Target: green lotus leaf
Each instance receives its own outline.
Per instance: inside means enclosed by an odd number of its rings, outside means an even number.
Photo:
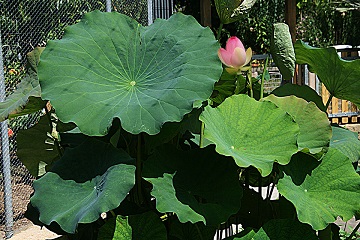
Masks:
[[[323,148],[328,146],[330,140],[332,135],[331,127],[328,119],[326,113],[322,112],[313,102],[308,103],[306,100],[293,96],[281,97],[277,97],[274,95],[270,95],[263,100],[274,102],[273,103],[288,113],[294,118],[295,122],[299,124],[300,132],[297,141],[298,146],[299,150],[305,149],[309,149],[310,153],[314,154],[321,152]]]
[[[19,131],[16,137],[17,143],[17,155],[21,161],[26,167],[31,174],[35,177],[45,174],[45,166],[51,163],[59,157],[59,153],[56,149],[54,140],[53,140],[48,137],[48,133],[51,133],[51,130],[47,116],[43,116],[36,125],[28,129]]]
[[[263,227],[259,229],[259,231],[255,233],[252,231],[243,237],[235,237],[232,239],[237,240],[289,240],[287,239],[296,240],[305,240],[303,239],[312,240],[317,240],[318,238],[316,234],[309,225],[301,223],[299,221],[292,219],[274,219],[267,222]]]
[[[284,165],[288,163],[292,155],[298,151],[297,142],[297,136],[299,132],[299,127],[293,120],[291,116],[271,102],[259,102],[245,95],[235,95],[228,98],[220,105],[216,108],[206,107],[204,111],[200,116],[200,120],[205,123],[204,137],[216,144],[216,151],[226,156],[232,156],[235,160],[237,165],[241,167],[247,167],[251,165],[257,168],[264,177],[271,173],[274,161]]]
[[[307,45],[301,41],[297,41],[295,45],[296,61],[300,64],[308,64],[310,70],[318,75],[319,79],[326,87],[330,94],[337,98],[351,101],[360,107],[360,60],[347,61],[340,59],[335,48],[315,48]]]
[[[293,78],[295,70],[295,54],[291,36],[288,25],[284,23],[277,23],[273,25],[273,34],[271,38],[271,42],[270,46],[271,54],[275,63],[278,67],[282,75],[285,80],[290,80]]]
[[[41,100],[40,95],[41,95],[41,91],[40,87],[39,82],[36,75],[32,74],[33,75],[28,75],[22,79],[22,81],[17,85],[17,89],[2,102],[0,102],[0,121],[3,121],[8,118],[13,118],[19,116],[24,115],[35,112],[41,109],[45,106],[45,101]]]
[[[234,22],[238,20],[240,15],[244,13],[244,12],[252,7],[256,1],[257,0],[215,0],[215,6],[220,19],[221,23],[226,24],[228,24]]]
[[[360,142],[358,138],[358,134],[349,130],[343,128],[337,127],[332,127],[333,136],[330,142],[330,147],[338,149],[341,152],[346,156],[348,157],[351,162],[356,162],[360,160]]]
[[[294,175],[301,174],[301,171],[292,171],[290,176],[285,173],[283,178],[279,180],[277,187],[279,192],[295,206],[299,220],[304,223],[308,223],[316,230],[322,230],[330,223],[334,222],[339,215],[345,221],[349,220],[360,208],[360,176],[354,170],[348,158],[339,151],[330,147],[320,165],[312,171],[311,176],[306,176],[304,181],[300,185],[296,185],[293,181]]]
[[[169,239],[174,240],[190,240],[209,239],[213,239],[215,235],[216,231],[216,227],[214,226],[206,226],[201,222],[200,222],[193,224],[189,222],[185,223],[181,223],[176,219],[171,219],[171,222],[169,234]]]
[[[46,48],[44,47],[35,47],[34,50],[28,53],[27,54],[27,67],[33,71],[33,72],[37,73],[37,67],[40,60],[40,56],[43,51]]]
[[[62,229],[69,233],[74,233],[78,223],[89,223],[98,219],[101,213],[111,210],[119,206],[122,200],[127,196],[129,192],[135,184],[135,166],[130,164],[131,158],[124,152],[112,147],[112,145],[93,139],[88,139],[77,147],[67,149],[61,159],[55,163],[52,169],[38,180],[34,182],[35,193],[31,199],[31,204],[39,210],[40,214],[40,221],[48,225],[52,222],[57,222]]]
[[[117,216],[112,218],[108,219],[104,225],[100,227],[99,232],[97,238],[97,240],[125,240],[132,239],[132,229],[128,222],[128,217]]]
[[[208,225],[216,225],[226,221],[231,215],[236,213],[240,209],[240,205],[242,194],[242,189],[238,180],[237,166],[232,159],[218,154],[214,151],[214,146],[210,146],[202,149],[197,149],[186,152],[179,151],[170,145],[166,145],[158,149],[144,164],[143,175],[147,181],[151,182],[153,187],[151,194],[156,198],[156,207],[159,212],[175,212],[182,223],[188,222],[195,223],[201,221]]]
[[[143,240],[155,239],[158,240],[166,240],[167,238],[167,232],[165,226],[158,215],[151,211],[140,214],[129,216],[128,221],[129,223],[132,228],[132,239]]]
[[[319,109],[325,112],[326,112],[326,109],[323,103],[322,99],[317,93],[317,92],[310,87],[306,85],[286,84],[284,85],[279,87],[273,90],[271,93],[279,97],[283,97],[293,95],[299,98],[305,99],[306,101],[310,102],[314,102]]]
[[[211,94],[215,83],[220,77],[222,70],[221,63],[217,56],[219,46],[210,29],[201,27],[193,17],[175,13],[169,20],[158,19],[150,26],[144,27],[131,18],[116,12],[108,13],[95,11],[86,14],[80,23],[66,28],[64,36],[61,40],[49,41],[46,48],[42,54],[38,69],[43,98],[51,101],[61,121],[66,122],[74,122],[82,132],[88,135],[105,135],[114,118],[120,118],[123,129],[134,134],[145,132],[152,135],[158,133],[163,123],[168,122],[179,122],[185,114],[191,112],[194,102],[206,100]]]

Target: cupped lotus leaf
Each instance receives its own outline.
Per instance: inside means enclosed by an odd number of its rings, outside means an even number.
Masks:
[[[299,221],[292,219],[273,219],[265,223],[263,227],[259,229],[259,231],[255,233],[252,231],[246,235],[242,237],[235,237],[232,239],[237,240],[289,240],[287,239],[296,240],[317,240],[318,238],[316,234],[309,225],[301,223]]]
[[[278,67],[282,75],[285,80],[290,80],[293,78],[295,69],[295,54],[291,36],[288,25],[284,23],[277,23],[273,25],[273,34],[271,38],[271,42],[270,46],[271,54],[275,63]]]
[[[210,29],[201,27],[193,17],[175,13],[169,20],[158,19],[150,26],[144,27],[131,18],[115,12],[109,13],[95,11],[86,14],[80,23],[66,28],[64,36],[61,40],[49,41],[46,48],[42,54],[38,69],[43,98],[51,101],[61,121],[66,122],[74,122],[84,134],[98,136],[106,134],[114,118],[120,118],[123,129],[134,134],[145,132],[152,135],[158,133],[163,123],[168,122],[179,122],[185,114],[191,112],[194,102],[198,100],[203,101],[210,97],[215,83],[220,77],[222,70],[221,63],[217,56],[219,46]]]
[[[5,120],[7,118],[13,118],[24,115],[36,112],[44,107],[46,102],[41,99],[41,91],[39,81],[37,77],[37,67],[39,60],[41,54],[44,49],[43,47],[36,47],[32,52],[27,53],[27,73],[26,75],[17,86],[16,90],[10,95],[2,102],[0,102],[0,122]]]
[[[330,147],[338,149],[341,152],[346,156],[348,157],[351,162],[356,162],[360,160],[360,142],[358,138],[358,134],[349,130],[339,127],[332,127],[333,136],[330,142]]]
[[[244,13],[245,11],[249,9],[255,4],[256,0],[215,0],[215,5],[218,15],[222,24],[228,24],[234,22],[238,20],[240,15]]]
[[[62,158],[56,163],[52,169],[38,180],[34,182],[35,193],[31,199],[31,204],[39,210],[40,214],[40,221],[48,225],[53,222],[57,222],[62,229],[69,233],[74,233],[78,223],[89,223],[95,221],[99,218],[101,213],[111,210],[119,206],[121,202],[128,194],[135,184],[135,166],[129,163],[130,157],[124,152],[114,148],[109,144],[90,138],[75,148],[66,150]]]
[[[306,85],[302,85],[292,84],[288,83],[288,84],[283,85],[273,90],[271,93],[279,97],[283,97],[293,95],[299,98],[305,99],[306,101],[310,102],[314,102],[319,109],[325,112],[326,112],[326,109],[323,103],[322,98],[318,95],[316,91],[310,87]]]
[[[264,177],[271,173],[274,161],[284,165],[288,163],[292,155],[298,151],[297,142],[297,136],[299,132],[299,126],[293,120],[291,116],[271,102],[266,101],[260,102],[245,95],[235,95],[228,98],[220,105],[216,108],[206,107],[204,111],[200,116],[200,120],[205,123],[204,137],[216,144],[216,151],[226,156],[232,156],[239,167],[247,167],[251,165],[257,168]]]
[[[300,64],[308,64],[310,71],[316,73],[320,80],[326,87],[330,94],[337,98],[351,101],[360,107],[360,60],[347,61],[341,59],[337,53],[336,49],[332,47],[328,48],[315,48],[307,45],[301,41],[297,41],[295,45],[296,61]]]
[[[23,78],[21,82],[17,85],[17,89],[2,102],[0,102],[0,121],[3,121],[8,118],[12,118],[23,115],[36,112],[41,109],[45,106],[45,101],[41,100],[40,95],[41,95],[41,91],[40,87],[39,82],[35,74],[29,74]]]
[[[273,103],[288,113],[294,118],[295,122],[299,124],[300,132],[297,141],[298,146],[299,150],[308,149],[313,154],[321,152],[323,148],[328,146],[332,135],[332,131],[326,113],[322,112],[313,102],[308,102],[303,99],[295,97],[297,96],[277,97],[274,95],[270,95],[263,100],[274,102]]]
[[[197,149],[186,152],[180,151],[170,145],[166,145],[158,149],[144,164],[143,175],[147,181],[151,182],[153,186],[152,194],[156,199],[156,207],[159,212],[175,212],[180,222],[184,223],[189,221],[192,223],[203,221],[206,225],[217,225],[225,221],[239,210],[242,194],[242,189],[238,180],[237,166],[232,159],[218,154],[214,151],[214,146],[210,146],[202,149]]]
[[[51,128],[47,116],[43,116],[36,125],[28,129],[19,131],[16,137],[17,145],[17,155],[21,161],[26,167],[30,173],[35,177],[45,174],[45,169],[44,169],[47,164],[50,164],[58,158],[59,158],[59,153],[56,149],[54,140],[49,138],[48,133],[51,133]]]
[[[311,176],[307,176],[301,185],[297,185],[293,182],[292,177],[285,174],[283,178],[279,180],[277,187],[279,192],[295,206],[297,212],[298,218],[301,222],[310,224],[316,230],[322,230],[330,223],[334,222],[339,215],[345,221],[349,220],[360,208],[360,176],[355,172],[351,163],[348,158],[339,151],[330,147],[320,165],[312,171]],[[290,174],[298,174],[298,171],[294,171]]]

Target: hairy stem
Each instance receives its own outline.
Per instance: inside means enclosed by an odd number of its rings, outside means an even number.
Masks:
[[[60,144],[57,138],[53,137],[54,139],[54,144],[57,151],[60,157],[62,157],[63,154],[61,148],[60,149]],[[46,106],[45,107],[46,115],[48,119],[50,128],[52,132],[53,127],[51,118],[51,114],[48,110]]]
[[[335,94],[331,93],[328,100],[327,101],[325,108],[326,110],[326,112],[328,108],[334,95]]]
[[[253,98],[253,94],[252,81],[252,75],[251,68],[249,71],[248,69],[247,76],[249,84],[250,93],[250,97]]]
[[[264,82],[265,74],[267,70],[268,62],[268,58],[267,56],[265,63],[262,75],[261,82],[260,98],[261,99],[263,98],[264,88]]]
[[[139,206],[142,202],[142,188],[141,184],[142,176],[141,171],[142,173],[142,168],[141,149],[141,134],[139,134],[138,137],[137,148],[136,167],[135,176],[136,174],[135,180],[136,180],[137,198],[137,199]]]
[[[201,122],[201,129],[200,134],[199,147],[202,148],[203,148],[204,142],[203,144],[204,140],[204,130],[205,126],[204,122]]]
[[[217,34],[216,40],[218,40],[219,41],[221,36],[221,32],[223,27],[223,23],[220,23],[220,24]]]

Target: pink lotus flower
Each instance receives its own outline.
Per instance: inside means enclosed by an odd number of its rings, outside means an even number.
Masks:
[[[252,56],[252,52],[251,48],[248,48],[245,52],[245,49],[242,43],[237,37],[234,36],[229,38],[226,44],[226,48],[220,48],[218,51],[218,55],[222,63],[227,66],[226,71],[227,71],[232,74],[239,74],[242,72],[240,71],[245,71],[249,69],[249,67],[243,67],[246,65],[250,62]]]

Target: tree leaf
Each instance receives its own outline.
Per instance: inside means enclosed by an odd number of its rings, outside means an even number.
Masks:
[[[275,63],[278,67],[282,75],[285,80],[290,80],[293,78],[295,69],[295,54],[293,46],[292,39],[290,34],[288,25],[284,23],[277,23],[273,25],[273,34],[271,38],[270,48],[271,54]]]
[[[295,45],[296,59],[297,63],[302,64],[308,64],[310,70],[318,75],[319,79],[326,87],[331,94],[337,98],[351,101],[360,107],[360,60],[347,61],[340,59],[335,48],[317,48],[311,47],[300,41],[297,41]]]
[[[291,156],[298,151],[297,143],[297,136],[299,132],[299,126],[293,120],[291,116],[271,102],[259,102],[245,95],[235,95],[228,98],[220,105],[216,108],[206,107],[204,111],[200,116],[200,120],[205,123],[204,137],[215,143],[217,152],[226,156],[232,156],[235,160],[237,165],[241,167],[247,167],[251,165],[259,169],[262,176],[266,176],[271,173],[273,164],[275,161],[283,165],[287,164],[290,160]]]
[[[306,85],[286,84],[285,84],[273,90],[271,93],[279,97],[283,97],[293,95],[299,98],[305,99],[306,101],[310,102],[314,102],[319,109],[325,112],[326,112],[326,109],[323,103],[322,98],[318,95],[316,91],[315,91],[310,87]]]
[[[341,216],[345,222],[350,219],[360,207],[360,176],[354,170],[349,159],[336,149],[330,147],[319,166],[312,171],[311,176],[306,176],[304,181],[298,186],[294,183],[292,179],[297,178],[296,175],[301,174],[301,168],[296,171],[292,171],[290,176],[286,174],[279,181],[277,186],[279,193],[292,202],[296,209],[299,220],[304,223],[308,223],[316,230],[322,230],[330,223],[334,222],[337,216]]]
[[[61,121],[66,122],[74,122],[82,132],[88,135],[105,135],[114,118],[120,118],[123,129],[133,134],[144,132],[153,135],[159,132],[163,122],[179,122],[185,114],[192,110],[193,104],[196,100],[204,101],[211,95],[214,84],[220,77],[222,70],[221,63],[217,55],[219,45],[210,29],[201,27],[193,17],[175,13],[169,20],[157,19],[153,25],[144,28],[134,20],[117,12],[105,13],[95,11],[86,14],[80,23],[66,28],[64,36],[61,40],[49,41],[46,48],[42,54],[38,69],[43,98],[51,101]]]
[[[333,136],[330,142],[330,147],[334,148],[338,150],[346,156],[348,157],[351,162],[356,162],[360,160],[360,141],[359,141],[357,133],[351,131],[343,128],[337,127],[332,127]]]
[[[151,193],[156,199],[156,207],[159,212],[175,212],[182,223],[189,221],[193,223],[202,221],[208,225],[216,225],[226,221],[229,217],[240,209],[240,203],[242,195],[242,189],[238,180],[237,166],[232,159],[216,154],[213,145],[202,149],[197,149],[186,152],[179,151],[170,145],[166,145],[158,149],[144,164],[143,175],[145,179],[153,184],[153,189]]]
[[[37,67],[40,60],[40,56],[43,51],[46,48],[44,47],[35,47],[32,52],[27,53],[27,66],[29,69],[30,67],[33,72],[37,73]]]
[[[112,147],[112,145],[93,139],[88,139],[77,147],[72,149],[67,149],[62,157],[49,172],[34,182],[35,193],[31,199],[31,204],[39,210],[40,214],[40,221],[48,225],[52,222],[57,222],[63,230],[69,233],[74,233],[78,223],[89,223],[98,219],[101,213],[111,210],[119,206],[122,201],[135,184],[135,166],[130,164],[131,159],[126,153]]]
[[[232,239],[237,240],[248,240],[246,239],[253,240],[289,240],[287,239],[296,240],[305,240],[303,239],[312,240],[316,240],[318,239],[316,234],[309,225],[301,223],[299,221],[292,219],[274,219],[269,221],[261,228],[259,230],[255,235],[253,231],[249,233],[243,237],[236,237]]]
[[[332,135],[331,127],[328,119],[326,113],[322,112],[313,102],[308,103],[307,101],[297,97],[293,96],[282,97],[278,97],[271,95],[263,99],[272,102],[285,111],[291,115],[299,126],[300,132],[297,141],[298,146],[299,150],[308,149],[313,154],[321,152],[323,148],[328,146],[330,140]]]
[[[17,155],[21,161],[26,167],[33,176],[37,177],[40,175],[44,174],[44,169],[45,165],[50,164],[59,156],[57,151],[54,145],[54,141],[48,137],[48,132],[52,133],[47,116],[43,116],[36,125],[28,129],[19,131],[16,137],[17,145]]]

